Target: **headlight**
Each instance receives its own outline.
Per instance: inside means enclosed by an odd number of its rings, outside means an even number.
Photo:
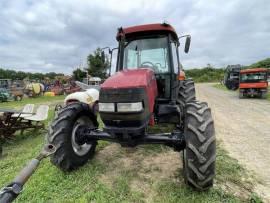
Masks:
[[[139,112],[143,110],[143,107],[142,102],[137,102],[133,103],[117,103],[117,111],[120,112]]]
[[[114,103],[99,103],[99,111],[102,112],[115,112],[115,107]]]

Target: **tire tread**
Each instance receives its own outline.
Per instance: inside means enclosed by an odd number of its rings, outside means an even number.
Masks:
[[[216,147],[215,138],[214,127],[214,123],[211,115],[211,111],[207,104],[208,103],[197,102],[199,101],[194,101],[191,103],[187,103],[186,107],[185,124],[184,132],[185,132],[186,147],[185,152],[185,157],[183,157],[184,165],[184,173],[185,179],[187,184],[193,187],[198,190],[204,190],[208,189],[213,186],[213,181],[215,174]]]
[[[90,110],[88,105],[81,103],[73,103],[61,109],[56,115],[54,120],[49,127],[47,138],[48,142],[56,146],[56,151],[51,157],[51,162],[62,170],[65,171],[69,171],[77,168],[85,164],[89,158],[91,158],[94,154],[97,142],[92,142],[92,146],[87,154],[80,156],[76,155],[73,150],[71,144],[71,135],[72,127],[77,118],[82,115],[87,116],[92,121],[94,126],[98,125],[95,115]]]

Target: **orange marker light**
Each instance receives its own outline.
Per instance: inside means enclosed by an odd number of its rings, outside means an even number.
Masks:
[[[184,71],[180,71],[179,75],[178,76],[178,80],[185,80],[185,72]]]

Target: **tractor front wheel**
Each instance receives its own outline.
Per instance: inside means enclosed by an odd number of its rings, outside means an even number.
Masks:
[[[89,158],[92,158],[95,152],[97,142],[95,141],[89,144],[85,144],[81,145],[77,143],[75,137],[77,129],[81,125],[86,125],[94,128],[98,127],[96,117],[89,108],[88,104],[78,103],[73,103],[61,109],[57,114],[49,129],[48,138],[48,142],[56,146],[56,152],[52,155],[51,160],[52,163],[61,169],[65,171],[69,171],[77,168],[85,164]]]
[[[201,191],[209,188],[213,186],[213,181],[215,173],[216,147],[214,125],[210,109],[205,103],[195,101],[186,105],[186,111],[184,131],[185,137],[186,147],[183,152],[183,164],[184,178],[186,183],[196,189]]]

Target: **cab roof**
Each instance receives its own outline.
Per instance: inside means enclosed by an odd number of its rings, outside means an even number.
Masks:
[[[157,23],[155,24],[151,24],[139,25],[130,27],[122,28],[122,27],[118,29],[118,32],[116,38],[119,41],[122,36],[124,36],[127,38],[131,38],[137,36],[141,36],[149,34],[164,34],[171,33],[174,39],[177,40],[179,39],[175,30],[170,24],[162,23]]]
[[[239,72],[242,73],[249,73],[264,72],[268,72],[268,69],[266,68],[253,68],[251,69],[244,69]]]

